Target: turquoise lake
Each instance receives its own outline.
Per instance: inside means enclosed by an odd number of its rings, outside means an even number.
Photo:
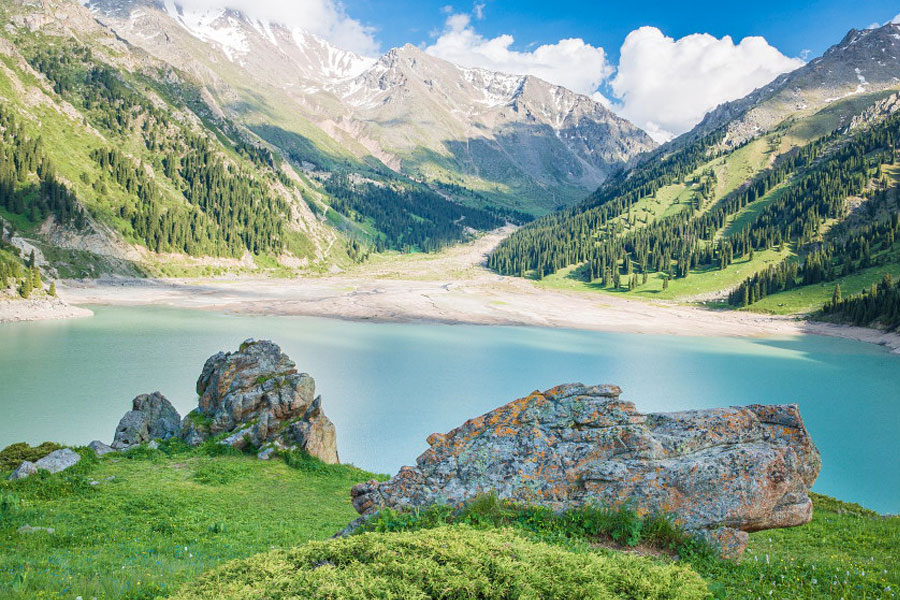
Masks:
[[[196,405],[195,381],[206,358],[219,350],[234,350],[244,338],[270,338],[280,344],[301,370],[315,376],[326,413],[336,424],[341,459],[372,471],[394,473],[402,464],[411,464],[426,447],[425,437],[433,432],[445,432],[471,418],[530,392],[566,382],[615,383],[642,412],[760,403],[798,403],[807,426],[822,454],[823,468],[814,490],[885,512],[900,513],[900,357],[873,345],[815,336],[785,339],[698,338],[606,333],[540,328],[421,324],[388,324],[301,317],[259,317],[153,307],[95,307],[95,317],[63,321],[0,325],[0,447],[18,441],[84,444],[96,438],[110,443],[115,426],[136,394],[160,390],[183,415]]]

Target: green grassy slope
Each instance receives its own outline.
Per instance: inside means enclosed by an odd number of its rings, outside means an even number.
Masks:
[[[372,476],[350,466],[328,466],[312,461],[293,469],[279,459],[264,462],[248,456],[210,456],[202,452],[141,452],[128,458],[116,454],[97,460],[86,450],[82,463],[66,472],[41,479],[37,476],[20,482],[0,482],[0,591],[0,597],[14,599],[60,598],[137,599],[165,595],[181,583],[226,560],[278,548],[290,548],[311,539],[326,539],[356,516],[349,502],[349,487]],[[54,533],[19,534],[16,530],[25,525],[54,528]]]
[[[786,314],[808,314],[819,310],[829,298],[836,282],[856,292],[888,274],[897,276],[900,254],[885,249],[894,239],[882,230],[862,256],[855,240],[876,235],[869,227],[888,224],[900,210],[894,134],[896,123],[886,115],[853,130],[844,130],[849,120],[892,92],[853,96],[834,102],[813,114],[797,113],[771,131],[728,151],[717,145],[716,134],[641,165],[625,177],[602,189],[583,206],[535,221],[504,241],[489,259],[489,265],[504,274],[528,276],[546,287],[621,294],[637,298],[742,305],[728,294],[753,277],[789,259],[801,267],[799,275],[787,292],[751,290],[748,310]],[[802,269],[809,256],[825,248],[825,273],[808,277]],[[833,205],[825,210],[820,200],[815,215],[809,206],[798,207],[809,198],[827,198]],[[835,155],[846,156],[846,161],[835,167]],[[844,195],[833,203],[832,190]],[[862,153],[854,149],[863,145],[870,149]]]
[[[583,590],[607,590],[596,598],[890,598],[900,584],[900,566],[894,553],[900,545],[900,519],[879,516],[858,506],[814,494],[814,520],[804,527],[753,533],[743,559],[738,563],[719,560],[660,518],[637,518],[626,511],[607,514],[591,510],[557,516],[545,510],[507,505],[485,497],[458,514],[439,507],[412,514],[384,513],[367,527],[379,533],[306,547],[307,540],[325,540],[357,516],[349,503],[349,487],[372,476],[351,466],[329,466],[305,457],[260,461],[251,456],[188,449],[173,442],[156,451],[138,449],[127,455],[114,454],[98,459],[84,449],[82,463],[65,472],[8,483],[5,479],[16,460],[0,461],[0,597],[14,599],[72,598],[129,599],[217,597],[252,598],[358,598],[586,597]],[[475,593],[489,572],[505,580],[508,587],[487,586],[494,597]],[[53,532],[18,533],[24,525],[53,528]],[[420,535],[402,534],[437,527],[445,529]]]

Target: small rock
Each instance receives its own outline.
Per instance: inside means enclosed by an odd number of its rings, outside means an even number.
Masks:
[[[156,439],[152,439],[147,445],[148,449],[153,450],[157,450],[159,447],[159,443]]]
[[[43,532],[48,534],[52,534],[56,531],[52,528],[44,527],[33,527],[27,524],[18,528],[17,531],[18,534],[31,534]]]
[[[97,456],[102,456],[109,453],[117,451],[114,448],[98,440],[93,440],[87,447],[94,451]]]
[[[82,458],[79,454],[68,448],[65,448],[55,451],[35,462],[35,467],[39,470],[43,469],[51,473],[56,473],[62,471],[71,467],[78,463]]]
[[[168,400],[159,391],[151,394],[141,394],[132,400],[133,409],[124,415],[117,426],[112,447],[118,450],[125,449],[131,446],[149,442],[154,439],[168,439],[178,434],[181,427],[181,417]]]
[[[27,477],[36,473],[37,469],[34,463],[30,461],[23,461],[13,472],[8,478],[8,480],[12,481],[26,478]]]

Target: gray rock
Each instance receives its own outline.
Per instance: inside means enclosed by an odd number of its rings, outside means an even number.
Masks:
[[[81,456],[74,451],[68,448],[63,448],[50,453],[44,457],[35,462],[35,467],[39,470],[45,470],[51,473],[57,473],[67,469],[75,465],[81,460]]]
[[[77,464],[82,459],[79,454],[68,448],[64,448],[50,453],[44,457],[35,462],[25,461],[9,476],[8,480],[17,480],[26,478],[36,473],[40,470],[45,470],[51,473],[57,473]]]
[[[97,456],[103,456],[110,453],[117,451],[110,446],[98,440],[95,440],[88,444],[88,448],[94,451]]]
[[[147,445],[148,449],[153,450],[157,450],[160,446],[158,441],[156,439],[152,439]]]
[[[179,434],[181,427],[181,417],[168,400],[159,391],[152,394],[143,394],[134,398],[132,402],[133,408],[123,416],[117,427],[112,447],[118,450],[124,449],[138,444],[147,443],[154,439],[168,439]]]
[[[404,467],[389,482],[367,481],[351,489],[352,503],[360,514],[368,515],[384,507],[402,509],[442,502],[457,505],[491,490],[501,498],[561,510],[587,505],[630,506],[642,513],[665,512],[673,515],[684,528],[697,531],[719,547],[724,556],[738,557],[747,543],[747,532],[806,524],[811,518],[812,506],[808,493],[820,470],[820,456],[803,423],[796,405],[734,407],[668,413],[640,414],[631,403],[619,399],[619,387],[570,384],[531,394],[469,421],[448,433],[428,436],[429,448],[417,459],[415,467]]]
[[[301,449],[326,462],[338,463],[334,426],[321,409],[321,398],[315,397],[315,381],[307,374],[297,372],[295,363],[273,342],[265,340],[257,341],[251,339],[243,342],[237,352],[215,354],[206,361],[197,384],[200,405],[183,419],[180,438],[194,447],[212,436],[226,434],[220,443],[241,449],[251,446],[261,449],[270,444],[283,449]]]
[[[23,461],[12,473],[7,479],[11,481],[22,479],[34,474],[37,472],[37,468],[33,462],[29,461]]]

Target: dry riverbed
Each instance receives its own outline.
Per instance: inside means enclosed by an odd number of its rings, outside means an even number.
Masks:
[[[526,279],[498,276],[482,266],[485,257],[509,232],[502,230],[483,236],[475,241],[433,255],[377,256],[363,265],[337,275],[291,279],[177,279],[155,280],[129,279],[70,281],[59,286],[59,293],[69,304],[156,305],[267,315],[304,315],[380,321],[422,321],[500,325],[528,325],[622,332],[706,336],[789,336],[808,333],[841,337],[889,346],[900,352],[900,336],[868,329],[810,322],[787,317],[763,315],[741,311],[718,311],[671,303],[638,301],[607,294],[542,289]]]

